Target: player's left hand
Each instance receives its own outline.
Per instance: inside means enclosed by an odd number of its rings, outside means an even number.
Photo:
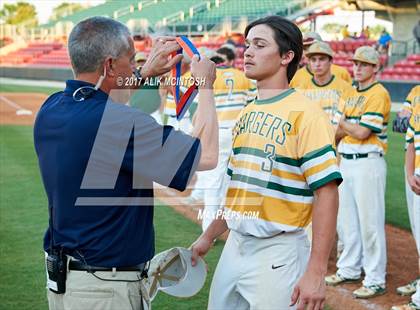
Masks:
[[[313,271],[308,269],[301,278],[298,282],[295,287],[291,298],[291,302],[290,306],[297,304],[297,310],[322,310],[324,306],[326,293],[325,281],[324,279],[325,275],[319,272]]]

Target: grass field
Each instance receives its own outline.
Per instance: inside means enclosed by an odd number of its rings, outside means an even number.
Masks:
[[[34,92],[47,94],[49,95],[58,91],[60,91],[63,89],[48,87],[28,86],[13,85],[4,84],[0,84],[0,92],[25,92],[23,93]]]
[[[47,214],[47,203],[38,168],[33,146],[32,127],[26,126],[0,126],[0,271],[0,309],[46,309],[45,286],[45,278],[43,262],[42,240],[43,234],[48,223]],[[386,214],[387,222],[403,228],[409,228],[408,217],[405,201],[403,170],[403,137],[390,131],[389,142],[390,148],[387,156],[388,168],[388,177],[386,199]],[[157,206],[155,214],[156,240],[157,252],[175,246],[183,246],[188,247],[200,233],[200,227],[192,223],[165,206]],[[194,298],[182,300],[160,294],[153,304],[155,309],[205,309],[206,305],[210,281],[223,245],[219,242],[207,258],[210,273],[208,276],[205,288]],[[20,87],[0,85],[0,91],[25,91]],[[35,88],[30,91],[40,91],[50,93],[56,90],[45,88]]]

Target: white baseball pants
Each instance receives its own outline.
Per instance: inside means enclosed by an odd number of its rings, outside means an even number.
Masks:
[[[405,178],[405,183],[406,197],[409,216],[410,223],[413,236],[415,240],[419,258],[420,256],[420,196],[416,195],[411,189],[408,183],[407,178]]]
[[[381,156],[377,158],[365,158],[354,160],[341,158],[340,169],[343,177],[343,181],[339,188],[338,234],[344,245],[343,251],[337,263],[338,274],[346,278],[355,279],[361,277],[361,268],[363,267],[366,275],[363,282],[364,286],[377,285],[385,286],[386,262],[385,219],[385,195],[386,173],[386,162]]]
[[[269,238],[258,238],[251,236],[246,236],[231,230],[217,266],[210,289],[208,309],[214,310],[227,309],[262,309],[266,310],[273,309],[277,310],[296,309],[289,306],[294,287],[306,269],[310,246],[305,231],[294,233],[285,233]]]

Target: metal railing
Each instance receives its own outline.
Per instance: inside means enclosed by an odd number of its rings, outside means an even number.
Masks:
[[[413,38],[413,39],[405,41],[395,40],[392,41],[391,56],[400,56],[405,57],[410,54],[414,54],[419,52],[420,50],[419,44],[418,44],[417,40]]]
[[[134,5],[131,5],[124,7],[117,10],[113,12],[113,15],[114,19],[118,19],[120,17],[134,12]]]

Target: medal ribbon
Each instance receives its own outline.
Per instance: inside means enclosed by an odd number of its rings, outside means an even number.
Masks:
[[[190,106],[196,96],[198,92],[198,88],[195,84],[189,87],[185,93],[181,95],[180,87],[182,82],[181,79],[181,61],[171,70],[172,74],[172,77],[175,78],[175,85],[173,85],[173,94],[175,99],[176,107],[176,112],[177,120],[181,120]],[[201,56],[194,45],[186,36],[181,36],[176,38],[177,43],[182,47],[178,50],[172,53],[172,58],[179,54],[182,54],[184,50],[191,59],[195,55]]]

